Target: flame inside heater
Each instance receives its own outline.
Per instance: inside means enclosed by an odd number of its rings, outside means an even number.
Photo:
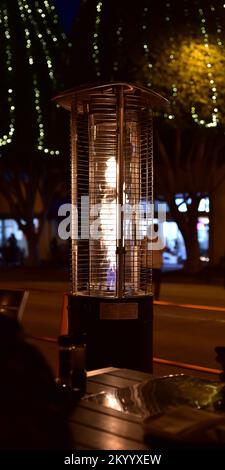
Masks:
[[[105,180],[106,184],[105,193],[103,197],[100,212],[101,227],[102,237],[101,236],[102,243],[106,251],[106,287],[107,291],[115,291],[116,283],[116,243],[117,221],[116,198],[116,169],[117,171],[116,161],[115,157],[111,157],[106,161]]]

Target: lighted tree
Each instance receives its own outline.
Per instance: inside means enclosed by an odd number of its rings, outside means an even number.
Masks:
[[[225,56],[222,49],[218,44],[208,43],[203,44],[197,39],[184,39],[180,37],[168,43],[161,42],[157,48],[157,56],[153,54],[152,61],[154,69],[151,79],[153,87],[169,97],[171,105],[157,129],[156,145],[158,150],[158,169],[157,173],[158,185],[168,202],[172,216],[176,220],[184,238],[188,257],[188,266],[191,270],[198,269],[200,253],[197,235],[198,209],[201,198],[207,194],[212,195],[225,179],[225,161],[224,157],[225,145],[224,127],[225,121],[225,114],[224,110],[225,94],[224,78],[225,72]],[[187,203],[187,213],[180,212],[175,200],[175,196],[178,192],[183,194],[183,198]],[[141,72],[142,77],[149,78],[149,69],[146,63]]]
[[[90,76],[102,80],[118,79],[137,81],[161,93],[169,99],[171,106],[167,113],[159,115],[156,123],[155,142],[157,191],[162,194],[169,205],[171,213],[183,235],[188,256],[187,268],[191,270],[199,269],[200,252],[197,233],[198,208],[200,199],[206,194],[210,196],[224,180],[224,108],[225,88],[224,35],[225,27],[224,2],[220,0],[215,2],[206,0],[160,0],[151,3],[147,0],[141,0],[132,5],[126,0],[122,2],[118,0],[94,0],[89,8],[89,2],[82,2],[79,22],[74,31],[74,55],[86,57],[82,67],[82,76],[77,68],[77,80],[84,81],[84,77]],[[175,201],[177,193],[182,193],[188,204],[188,210],[185,214],[179,211]],[[88,15],[88,31],[85,26],[85,19]],[[76,33],[79,29],[79,42]]]
[[[29,261],[34,264],[38,259],[38,243],[55,193],[61,184],[63,163],[62,158],[62,140],[60,134],[60,112],[50,100],[59,88],[58,69],[60,53],[63,47],[67,47],[66,35],[61,31],[53,2],[49,0],[18,0],[11,2],[0,0],[0,66],[1,70],[0,79],[0,190],[10,206],[11,215],[17,222],[27,239],[29,251]],[[40,204],[39,223],[38,231],[34,226],[35,206],[38,199]]]

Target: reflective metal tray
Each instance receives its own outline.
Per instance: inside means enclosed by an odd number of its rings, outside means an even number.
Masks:
[[[95,395],[86,396],[84,399],[115,410],[145,418],[164,412],[175,406],[185,405],[200,409],[206,409],[212,411],[225,411],[225,387],[224,383],[213,381],[191,376],[179,374],[163,377],[150,379],[150,380],[127,387],[108,392],[104,391]]]

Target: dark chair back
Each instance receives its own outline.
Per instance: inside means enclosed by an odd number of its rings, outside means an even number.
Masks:
[[[16,319],[20,322],[21,322],[28,297],[29,293],[27,290],[7,289],[0,289],[0,314],[3,314],[15,319]]]

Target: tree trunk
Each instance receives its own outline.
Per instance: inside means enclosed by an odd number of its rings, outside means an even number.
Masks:
[[[180,212],[177,207],[175,203],[174,198],[171,202],[170,207],[171,213],[184,239],[185,246],[186,250],[187,259],[184,267],[186,272],[196,273],[201,269],[200,252],[200,248],[198,238],[197,226],[198,222],[198,212],[199,198],[192,197],[192,203],[188,207],[187,212]]]
[[[38,234],[37,234],[32,231],[26,231],[26,234],[25,234],[28,246],[28,257],[26,261],[27,266],[33,267],[37,267],[40,263],[39,241],[39,237]]]
[[[212,267],[215,265],[216,265],[215,258],[215,239],[214,241],[215,233],[215,218],[214,199],[214,194],[209,194],[210,206],[210,215],[209,234],[209,266]]]
[[[185,271],[189,272],[194,273],[198,272],[201,268],[200,254],[200,250],[196,226],[197,226],[197,219],[196,222],[192,227],[192,224],[190,223],[185,231],[185,234],[183,230],[182,236],[183,234],[186,249],[187,259],[184,266]]]

